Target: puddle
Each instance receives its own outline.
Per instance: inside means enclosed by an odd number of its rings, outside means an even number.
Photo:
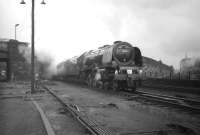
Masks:
[[[59,108],[58,111],[59,114],[66,114],[66,110],[63,108]]]
[[[3,88],[8,89],[13,89],[17,87],[12,86],[7,86]]]
[[[110,103],[106,104],[100,103],[101,104],[103,108],[112,108],[119,109],[119,107],[114,103]]]
[[[175,97],[184,98],[186,98],[186,96],[182,95],[180,95],[176,94]]]
[[[165,131],[159,130],[161,131],[151,131],[137,132],[133,132],[121,133],[118,135],[169,135],[168,132],[169,131]]]
[[[183,126],[179,124],[174,124],[170,123],[172,124],[167,124],[167,128],[168,127],[174,130],[175,130],[179,133],[183,134],[184,135],[197,135],[193,130],[187,127]]]
[[[125,100],[130,101],[132,101],[136,99],[135,97],[128,97],[126,98],[125,99]]]

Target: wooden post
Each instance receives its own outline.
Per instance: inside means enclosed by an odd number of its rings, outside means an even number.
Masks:
[[[191,78],[191,72],[189,70],[188,77],[189,81]]]
[[[34,50],[35,52],[34,48],[35,50],[34,45],[34,33],[35,35],[34,30],[34,14],[35,4],[35,0],[32,0],[32,8],[31,19],[32,27],[31,42],[32,46],[31,47],[31,93],[34,93],[35,91],[35,64],[34,57],[35,53]]]

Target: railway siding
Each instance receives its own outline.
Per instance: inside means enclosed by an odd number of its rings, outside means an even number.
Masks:
[[[37,102],[44,112],[46,116],[49,120],[51,125],[54,130],[56,135],[60,135],[65,134],[72,135],[76,134],[77,135],[86,135],[90,134],[80,123],[75,120],[77,119],[73,119],[72,115],[68,112],[66,112],[64,107],[56,100],[55,99],[51,94],[46,93],[43,97],[38,100],[37,101]]]
[[[93,134],[96,135],[112,135],[112,132],[107,129],[101,127],[101,124],[98,123],[93,120],[92,120],[85,115],[85,114],[80,112],[79,107],[74,104],[70,104],[65,102],[54,92],[49,88],[45,86],[43,87],[48,91],[63,105],[74,117],[76,119],[86,128]]]
[[[74,108],[78,108],[80,112],[84,113],[88,117],[93,119],[99,123],[98,126],[106,127],[116,134],[135,133],[144,132],[161,131],[168,132],[172,130],[168,125],[174,124],[179,126],[179,124],[192,129],[199,131],[198,127],[199,119],[195,119],[198,117],[189,116],[189,114],[184,114],[184,113],[180,115],[180,112],[174,112],[174,110],[170,110],[167,108],[161,108],[152,104],[145,104],[139,101],[133,100],[128,100],[129,97],[125,98],[122,96],[117,96],[117,94],[112,95],[110,92],[104,92],[100,90],[94,90],[78,86],[70,85],[58,82],[54,82],[54,85],[48,85],[64,102],[72,104],[78,107]],[[173,132],[177,133],[178,131],[173,129]]]

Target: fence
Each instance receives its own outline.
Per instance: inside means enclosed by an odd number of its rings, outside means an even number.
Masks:
[[[171,73],[173,72],[163,73],[158,74],[151,72],[146,72],[142,74],[142,78],[145,79],[152,79],[150,78],[155,79],[162,79],[177,80],[200,80],[200,73],[186,72],[188,73],[179,73],[181,72],[177,73]]]

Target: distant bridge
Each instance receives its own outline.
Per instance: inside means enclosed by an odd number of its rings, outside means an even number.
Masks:
[[[16,40],[8,39],[10,40],[5,40],[0,39],[0,81],[7,81],[11,80],[12,76],[16,73],[18,65],[19,60],[20,61],[19,57],[20,57],[19,53],[20,49],[26,48],[28,47],[28,43],[24,42],[20,42]],[[5,73],[5,76],[3,76],[3,73]]]

